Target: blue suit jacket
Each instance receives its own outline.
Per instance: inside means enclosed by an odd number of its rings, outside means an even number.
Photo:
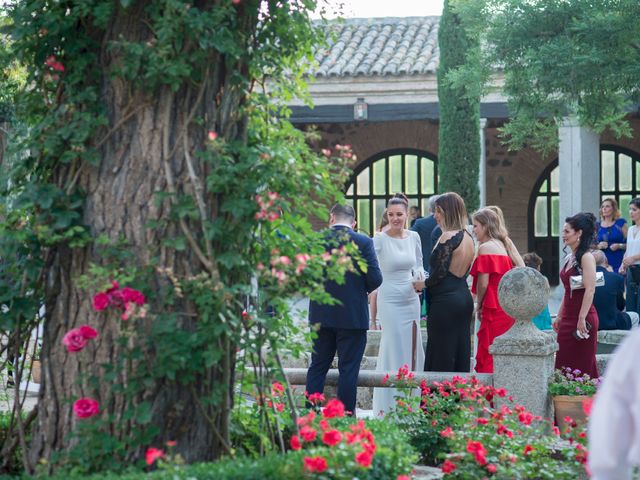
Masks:
[[[629,317],[623,310],[625,305],[624,294],[625,284],[624,279],[621,275],[614,273],[608,271],[602,267],[597,267],[596,270],[604,273],[605,284],[595,289],[593,304],[598,314],[599,322],[599,330],[605,330],[622,329],[627,330],[631,328],[631,322]]]
[[[311,324],[320,323],[322,327],[329,328],[354,329],[369,329],[369,321],[368,294],[373,291],[382,283],[382,275],[375,252],[372,239],[365,235],[358,233],[347,227],[337,226],[332,228],[328,234],[328,249],[351,242],[355,243],[367,265],[367,273],[362,273],[356,266],[357,272],[346,272],[345,281],[342,285],[332,281],[326,281],[324,285],[326,292],[340,302],[333,305],[320,304],[315,302],[310,302],[309,319]]]

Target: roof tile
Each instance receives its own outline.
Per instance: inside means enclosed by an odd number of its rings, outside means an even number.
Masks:
[[[435,72],[439,64],[438,35],[438,26],[440,17],[428,17],[386,18],[359,18],[329,23],[329,30],[334,34],[329,38],[327,48],[317,53],[316,58],[318,65],[312,75],[319,77],[420,75]]]

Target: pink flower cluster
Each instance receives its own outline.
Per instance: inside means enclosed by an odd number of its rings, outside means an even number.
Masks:
[[[272,222],[280,217],[280,210],[276,202],[280,199],[278,192],[268,192],[265,194],[258,194],[254,197],[260,210],[255,215],[255,220],[267,220]]]
[[[127,287],[121,288],[117,281],[112,281],[112,287],[103,292],[100,292],[93,297],[93,307],[95,311],[101,311],[110,307],[114,307],[123,310],[121,317],[122,320],[127,320],[135,312],[135,306],[143,306],[146,300],[144,296],[140,291]],[[140,316],[144,316],[146,312],[144,309],[140,309]]]
[[[64,335],[62,342],[66,347],[68,352],[73,353],[81,351],[85,347],[89,340],[96,338],[98,335],[97,331],[88,325],[84,325],[69,331]]]
[[[53,70],[59,72],[64,72],[65,70],[64,65],[56,59],[55,55],[51,55],[46,59],[45,64],[47,66]]]
[[[353,161],[356,161],[357,159],[356,155],[353,153],[351,145],[346,145],[336,144],[335,147],[337,154],[340,158]],[[332,156],[332,149],[322,148],[321,152],[324,156],[328,158]]]

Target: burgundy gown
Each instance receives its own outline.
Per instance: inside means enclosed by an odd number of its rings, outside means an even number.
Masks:
[[[560,273],[560,278],[564,286],[563,313],[559,326],[557,340],[559,344],[559,350],[556,355],[555,368],[569,367],[573,370],[577,369],[595,379],[599,376],[596,363],[596,355],[597,334],[599,321],[595,306],[591,305],[587,315],[586,321],[591,324],[588,339],[575,339],[574,334],[577,328],[578,317],[585,291],[581,289],[571,291],[569,285],[569,277],[580,274],[575,266],[566,270],[563,268]]]

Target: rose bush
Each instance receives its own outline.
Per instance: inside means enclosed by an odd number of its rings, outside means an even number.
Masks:
[[[387,417],[398,422],[403,430],[409,434],[411,443],[421,453],[423,461],[434,464],[439,462],[445,478],[509,478],[572,479],[584,476],[587,456],[585,430],[574,422],[563,433],[548,420],[535,415],[520,405],[515,405],[506,390],[480,384],[476,378],[468,379],[454,376],[450,381],[438,382],[428,385],[424,382],[420,385],[421,397],[412,399],[399,398],[395,410]],[[408,390],[416,388],[416,383],[402,367],[393,386]]]

